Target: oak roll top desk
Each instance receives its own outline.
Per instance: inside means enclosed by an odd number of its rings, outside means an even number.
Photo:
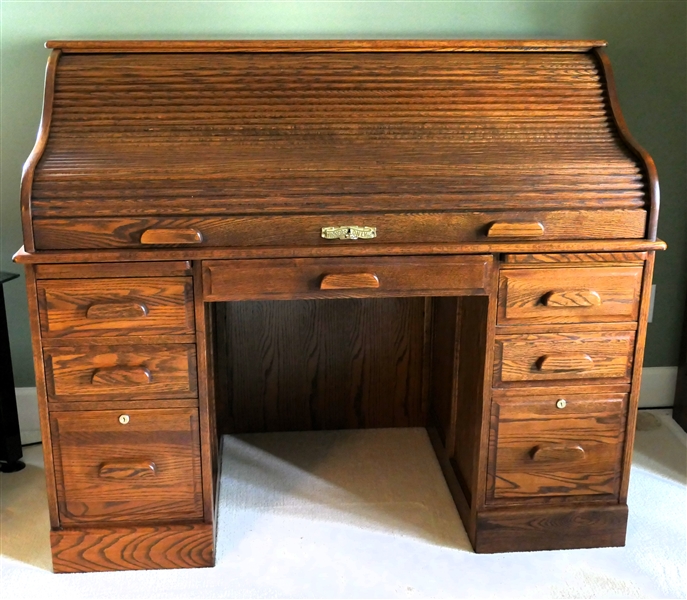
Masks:
[[[666,246],[656,238],[659,191],[654,163],[630,136],[621,115],[603,41],[432,41],[106,42],[50,42],[43,113],[37,141],[24,169],[21,191],[24,246],[14,258],[26,266],[49,504],[55,572],[212,566],[220,436],[226,433],[376,427],[426,427],[462,520],[477,553],[624,545],[627,517],[627,494],[654,253]]]

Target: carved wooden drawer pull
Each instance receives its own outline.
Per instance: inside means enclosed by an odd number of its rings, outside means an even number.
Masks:
[[[573,372],[591,370],[594,364],[592,359],[589,355],[582,353],[558,353],[556,354],[544,355],[537,360],[536,365],[537,369],[543,373]]]
[[[181,228],[152,228],[144,231],[141,236],[140,241],[141,244],[157,245],[172,244],[199,244],[203,242],[203,237],[200,231],[193,228],[179,229]]]
[[[117,480],[147,478],[156,476],[156,466],[154,462],[149,460],[119,460],[111,462],[105,462],[100,465],[98,474],[100,478]]]
[[[152,382],[152,373],[145,367],[111,367],[107,368],[99,368],[94,371],[91,380],[92,385],[105,385],[109,386],[116,385],[144,385]]]
[[[378,277],[372,273],[348,273],[344,274],[328,274],[324,276],[320,284],[320,289],[324,290],[329,289],[333,290],[338,289],[361,289],[366,288],[371,289],[380,287],[380,283]]]
[[[514,222],[498,221],[491,224],[487,231],[487,237],[492,238],[528,238],[539,237],[543,235],[545,229],[543,224],[539,222]]]
[[[86,312],[86,318],[91,319],[133,319],[148,316],[148,307],[144,304],[136,302],[128,303],[98,303],[90,305]]]
[[[602,302],[600,295],[596,291],[590,290],[572,290],[568,291],[550,291],[542,297],[542,305],[555,308],[558,307],[564,308],[575,307],[587,307],[600,306]]]
[[[536,462],[569,462],[581,460],[585,458],[585,451],[580,445],[570,444],[563,444],[559,445],[536,445],[530,452],[531,459]]]

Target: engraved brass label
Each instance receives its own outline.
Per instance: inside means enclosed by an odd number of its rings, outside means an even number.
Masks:
[[[323,227],[321,231],[321,237],[327,239],[353,240],[358,239],[374,239],[377,235],[377,231],[375,227],[345,226],[340,226],[336,227]]]

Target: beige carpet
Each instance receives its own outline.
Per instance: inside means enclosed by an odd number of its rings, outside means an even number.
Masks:
[[[631,480],[628,542],[625,548],[484,555],[473,554],[423,429],[266,434],[225,438],[220,505],[217,566],[213,569],[67,575],[51,575],[47,515],[39,447],[25,449],[28,467],[18,474],[0,474],[2,517],[0,528],[0,599],[45,598],[70,600],[80,598],[520,598],[685,598],[686,592],[687,437],[669,417],[669,411],[642,411]]]

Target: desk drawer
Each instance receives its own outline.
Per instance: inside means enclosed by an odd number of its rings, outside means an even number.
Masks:
[[[491,256],[478,255],[453,257],[342,258],[256,260],[229,260],[203,261],[203,278],[204,300],[211,301],[355,297],[484,294],[490,285],[493,260]]]
[[[39,303],[41,334],[45,338],[79,338],[99,336],[121,336],[136,335],[145,336],[191,334],[195,332],[192,277],[133,277],[126,278],[39,280],[37,284]]]
[[[631,331],[609,332],[581,332],[507,335],[496,335],[494,382],[495,387],[510,386],[552,384],[568,381],[577,381],[583,379],[609,379],[614,383],[629,382],[631,377],[632,357],[634,349],[635,332]]]
[[[90,346],[52,347],[44,349],[46,382],[49,400],[62,402],[81,401],[197,398],[196,352],[194,344],[176,344],[172,345],[130,346]]]
[[[56,249],[123,248],[181,246],[212,246],[235,247],[272,246],[304,247],[348,244],[454,243],[476,241],[516,241],[644,238],[647,213],[643,210],[570,210],[566,211],[382,213],[339,214],[164,217],[34,218],[33,223],[36,248],[41,250]],[[343,236],[350,226],[375,228],[375,237],[363,238],[371,233],[359,233],[358,239],[324,239],[322,228],[333,227]]]
[[[492,501],[511,501],[560,496],[617,495],[619,489],[621,456],[623,448],[627,394],[610,394],[602,396],[553,394],[548,396],[530,397],[494,398],[492,406],[487,498]]]
[[[159,410],[83,411],[53,412],[50,417],[60,519],[63,525],[103,521],[178,521],[203,518],[198,417],[196,409],[157,409]]]
[[[598,267],[502,269],[500,274],[498,324],[561,323],[629,321],[636,321],[638,317],[638,308],[643,268],[639,266],[622,267]]]

